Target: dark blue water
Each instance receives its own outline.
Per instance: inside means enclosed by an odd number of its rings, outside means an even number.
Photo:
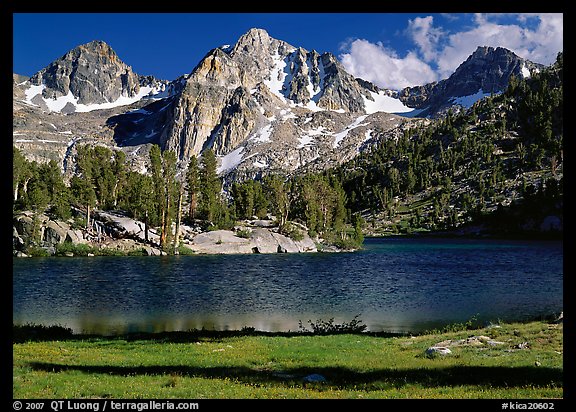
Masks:
[[[293,254],[210,256],[46,258],[15,259],[13,265],[13,319],[16,324],[35,323],[70,327],[76,332],[113,334],[127,332],[202,329],[240,329],[245,326],[267,331],[296,331],[300,321],[309,328],[308,320],[333,320],[337,323],[349,322],[357,315],[371,331],[414,332],[455,322],[464,322],[474,317],[482,321],[502,321],[527,320],[563,311],[563,247],[560,241],[513,241],[387,238],[366,240],[363,251],[352,253],[320,254]]]

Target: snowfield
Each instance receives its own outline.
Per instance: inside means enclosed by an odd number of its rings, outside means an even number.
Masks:
[[[334,138],[333,147],[334,148],[338,147],[340,143],[348,134],[348,132],[358,127],[368,125],[369,123],[370,122],[364,123],[360,123],[369,115],[362,115],[357,118],[353,123],[348,126],[342,131],[338,133],[334,134]]]
[[[46,99],[41,94],[46,87],[45,83],[41,85],[32,85],[25,91],[26,101],[29,105],[39,106],[31,101],[39,94],[46,105],[51,112],[61,112],[64,107],[69,103],[74,106],[76,112],[89,112],[95,110],[108,109],[131,104],[136,102],[146,97],[159,97],[162,95],[162,91],[151,87],[141,87],[138,93],[134,96],[130,97],[122,95],[116,101],[98,104],[91,104],[87,105],[78,103],[78,99],[69,91],[66,96],[61,96],[55,99]]]
[[[474,94],[472,95],[463,96],[455,98],[454,101],[455,104],[458,104],[466,108],[470,108],[474,103],[481,99],[485,97],[490,96],[490,93],[487,93],[480,89]]]

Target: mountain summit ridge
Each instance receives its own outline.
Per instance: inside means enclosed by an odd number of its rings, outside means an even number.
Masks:
[[[509,78],[513,75],[519,78],[525,78],[530,76],[532,70],[541,70],[544,66],[519,57],[513,52],[503,47],[480,46],[463,62],[459,65],[451,75],[446,79],[420,86],[403,88],[399,93],[399,99],[409,106],[424,110],[420,115],[434,117],[444,113],[455,104],[459,104],[468,108],[474,102],[487,95],[502,92],[507,87]]]
[[[137,75],[105,42],[97,40],[78,46],[37,73],[27,81],[14,82],[14,112],[19,116],[44,118],[44,113],[60,116],[88,116],[82,112],[94,111],[94,117],[78,118],[81,126],[74,130],[61,130],[55,119],[50,122],[58,131],[42,128],[42,133],[53,133],[55,142],[68,132],[75,135],[57,155],[64,168],[73,162],[74,145],[101,135],[100,142],[129,153],[141,170],[146,170],[146,153],[150,144],[159,144],[163,150],[173,150],[183,165],[210,147],[220,156],[220,171],[252,178],[271,171],[318,170],[348,160],[381,138],[396,138],[407,128],[427,120],[414,116],[433,118],[455,106],[466,107],[485,94],[502,91],[511,75],[524,76],[542,66],[520,58],[507,49],[480,46],[447,79],[398,91],[384,89],[349,73],[332,53],[305,49],[271,37],[265,29],[253,28],[242,35],[233,46],[222,46],[211,49],[189,73],[171,81],[158,80],[151,76]],[[23,126],[31,123],[17,119],[14,126],[14,144],[40,150],[47,138],[38,131]],[[103,124],[99,113],[108,113]],[[110,113],[97,109],[111,109]]]

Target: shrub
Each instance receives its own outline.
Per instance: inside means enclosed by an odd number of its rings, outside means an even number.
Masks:
[[[178,247],[178,254],[181,255],[194,255],[195,253],[193,250],[187,247],[182,244],[181,243]]]
[[[56,325],[46,326],[29,323],[24,325],[13,325],[13,343],[20,343],[28,341],[53,340],[60,340],[73,337],[73,332],[71,328],[67,328],[60,325]]]
[[[304,327],[301,320],[299,322],[299,330],[303,333],[310,333],[319,335],[338,334],[360,333],[364,332],[367,327],[362,321],[357,318],[361,315],[356,315],[349,323],[336,324],[333,317],[326,321],[319,319],[314,323],[310,320],[307,321],[310,324],[311,330]]]
[[[236,236],[242,238],[249,239],[251,235],[251,231],[247,229],[241,229],[236,232]]]
[[[291,239],[295,241],[300,241],[304,239],[304,235],[300,229],[289,223],[287,223],[281,228],[280,232]]]
[[[146,256],[148,255],[145,249],[143,248],[137,248],[139,249],[135,249],[128,251],[127,255],[130,256]]]
[[[434,329],[426,332],[425,334],[439,334],[451,332],[457,332],[469,330],[474,330],[479,328],[482,326],[477,319],[477,315],[475,315],[465,322],[452,323],[445,326],[440,329]]]
[[[108,248],[104,247],[95,251],[94,255],[105,256],[124,256],[131,252],[125,252],[119,249],[113,248]],[[83,253],[82,256],[84,256]]]
[[[64,256],[70,252],[77,256],[86,256],[90,253],[95,253],[94,248],[86,244],[74,244],[71,242],[64,242],[57,245],[56,250],[55,256]]]
[[[51,256],[50,252],[45,248],[41,247],[28,247],[25,251],[26,254],[32,257],[46,257]]]

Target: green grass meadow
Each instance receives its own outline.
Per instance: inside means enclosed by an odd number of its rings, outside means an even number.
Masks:
[[[176,333],[114,337],[93,337],[80,335],[58,340],[23,339],[20,343],[13,343],[13,398],[19,399],[63,398],[72,399],[96,398],[117,399],[305,399],[322,398],[339,399],[426,398],[459,399],[482,398],[513,399],[559,399],[563,397],[563,323],[534,322],[502,324],[497,327],[410,336],[383,337],[368,333],[320,335],[314,334],[270,334],[254,332],[224,334]],[[426,348],[448,339],[457,340],[480,335],[486,336],[503,343],[498,345],[452,346],[450,355],[426,356]],[[327,381],[306,383],[303,378],[311,374],[321,374]]]

